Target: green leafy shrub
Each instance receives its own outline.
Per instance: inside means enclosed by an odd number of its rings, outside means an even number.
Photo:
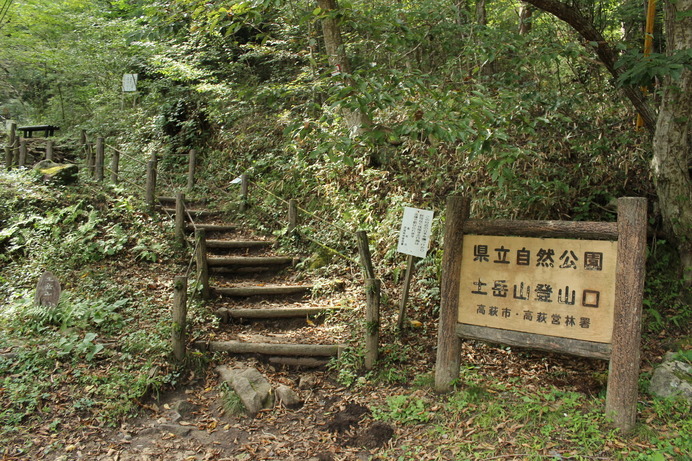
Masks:
[[[330,371],[337,373],[337,381],[344,386],[350,387],[356,383],[364,366],[364,353],[362,349],[353,347],[349,347],[344,349],[339,356],[331,359],[327,366]]]
[[[385,408],[377,408],[373,409],[373,417],[376,419],[394,421],[404,424],[414,424],[425,423],[429,421],[433,418],[434,414],[429,410],[427,401],[420,397],[413,395],[407,395],[403,394],[386,397],[387,405]]]

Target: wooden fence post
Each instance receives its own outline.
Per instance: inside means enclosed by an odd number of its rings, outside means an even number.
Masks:
[[[119,166],[120,158],[120,153],[117,149],[113,149],[111,161],[111,181],[114,185],[118,183]]]
[[[364,360],[366,369],[371,370],[374,366],[378,358],[379,333],[380,325],[380,290],[381,284],[380,280],[372,278],[367,278],[365,286],[366,292],[365,338],[365,355]]]
[[[46,150],[45,159],[51,161],[53,160],[53,144],[52,140],[46,140]]]
[[[174,294],[172,315],[173,319],[172,332],[172,346],[175,359],[180,362],[184,360],[186,353],[186,325],[187,303],[187,277],[183,276],[176,276],[174,279]]]
[[[19,140],[15,138],[15,143],[14,143],[12,151],[13,153],[13,157],[12,164],[16,166],[19,164],[20,152],[19,144]]]
[[[195,180],[196,158],[196,150],[192,148],[189,152],[188,178],[187,179],[187,192],[191,192],[193,188]]]
[[[210,292],[209,285],[209,278],[207,256],[206,233],[205,229],[198,229],[195,231],[196,249],[197,280],[201,285],[201,292],[203,300],[209,299]]]
[[[373,268],[370,250],[366,231],[362,230],[356,232],[357,242],[360,258],[361,265],[364,271],[366,279],[375,278],[374,268]]]
[[[402,297],[400,303],[399,317],[398,318],[397,326],[400,331],[403,327],[406,315],[406,305],[408,301],[408,297],[413,271],[414,273],[414,266],[417,258],[412,255],[408,255],[407,260],[407,264],[404,282]]]
[[[616,427],[620,428],[623,432],[628,432],[635,426],[640,362],[641,321],[646,255],[647,209],[646,199],[642,198],[625,197],[618,199],[618,251],[616,273],[616,289],[614,307],[614,319],[612,343],[606,399],[606,415],[612,417]]]
[[[365,336],[365,367],[369,370],[373,368],[377,360],[378,356],[380,313],[380,294],[381,282],[375,276],[368,240],[367,233],[361,230],[356,232],[357,242],[360,258],[361,265],[364,272],[366,295]]]
[[[23,168],[26,164],[27,158],[27,143],[25,139],[21,139],[20,141],[19,151],[18,166]]]
[[[459,377],[460,359],[460,340],[455,331],[458,318],[460,273],[462,258],[463,230],[464,221],[468,219],[470,208],[470,201],[468,197],[456,196],[449,196],[446,202],[446,217],[442,264],[441,297],[438,331],[438,339],[435,374],[435,391],[440,392],[450,391],[453,381]]]
[[[155,202],[156,180],[157,182],[156,173],[156,163],[154,160],[150,160],[147,162],[146,175],[146,186],[145,199],[147,207],[151,214],[155,209]]]
[[[100,182],[102,182],[104,178],[104,159],[105,155],[104,148],[104,137],[98,137],[97,139],[95,155],[95,179]]]
[[[13,122],[13,123],[10,124],[9,138],[8,143],[9,146],[13,146],[15,142],[17,137],[16,134],[17,124]]]
[[[11,169],[13,162],[13,155],[12,148],[9,146],[5,146],[4,150],[5,154],[5,165],[7,170]]]
[[[241,196],[240,211],[243,212],[247,210],[248,206],[248,192],[249,188],[248,179],[246,174],[241,174]]]
[[[86,160],[87,170],[90,178],[94,178],[94,152],[92,143],[85,143]]]
[[[185,246],[185,194],[181,192],[176,192],[175,213],[175,230],[176,240],[181,246]]]
[[[294,231],[297,225],[298,212],[297,203],[295,199],[290,199],[288,205],[288,231],[289,233]]]

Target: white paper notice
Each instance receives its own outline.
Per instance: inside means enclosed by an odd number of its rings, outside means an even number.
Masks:
[[[136,92],[137,88],[138,74],[123,74],[122,83],[122,92]]]
[[[429,245],[433,216],[433,211],[413,208],[405,207],[401,227],[397,250],[399,252],[421,258],[426,256]]]

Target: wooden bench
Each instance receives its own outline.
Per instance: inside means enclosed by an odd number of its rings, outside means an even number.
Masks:
[[[31,138],[34,132],[44,131],[44,137],[54,136],[55,131],[61,129],[57,126],[49,125],[37,125],[35,126],[28,126],[18,127],[17,130],[23,133],[23,137],[27,138]]]

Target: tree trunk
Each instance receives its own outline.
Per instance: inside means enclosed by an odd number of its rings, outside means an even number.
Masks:
[[[518,31],[520,35],[525,35],[531,32],[532,24],[532,17],[533,11],[532,6],[523,1],[522,1],[520,6],[519,13],[519,29]]]
[[[486,0],[476,0],[475,11],[476,20],[476,24],[483,27],[487,26],[487,17]],[[489,59],[484,62],[480,64],[480,75],[487,78],[493,76],[496,72],[496,61],[493,59]]]
[[[593,25],[577,8],[565,3],[555,0],[524,0],[528,3],[555,16],[568,24],[578,32],[594,49],[599,58],[613,77],[617,79],[625,69],[615,67],[618,55],[602,35]],[[622,88],[624,94],[630,101],[641,116],[647,129],[653,133],[655,126],[655,115],[639,88],[627,86]]]
[[[456,0],[455,3],[456,16],[455,20],[456,24],[460,26],[468,22],[468,9],[466,0]]]
[[[476,23],[483,26],[487,25],[487,19],[486,0],[477,0],[476,3],[475,16],[476,14]]]
[[[652,166],[657,193],[665,230],[667,235],[674,237],[679,250],[684,279],[688,289],[692,284],[692,181],[690,175],[692,164],[692,71],[686,69],[678,81],[672,81],[668,76],[664,83],[664,89],[653,141],[653,155]],[[681,13],[692,11],[692,0],[679,0],[675,2],[665,2],[665,24],[667,43],[667,52],[671,54],[683,50],[692,48],[692,17]]]
[[[339,21],[335,13],[339,8],[336,0],[317,0],[318,5],[325,15],[322,21],[322,27],[326,50],[328,57],[328,61],[333,70],[341,73],[344,77],[344,83],[350,87],[354,83],[350,76],[352,72],[349,60],[346,54],[341,34]],[[366,113],[360,110],[343,109],[342,113],[347,125],[352,134],[358,134],[362,133],[365,127],[371,125],[371,121]]]

